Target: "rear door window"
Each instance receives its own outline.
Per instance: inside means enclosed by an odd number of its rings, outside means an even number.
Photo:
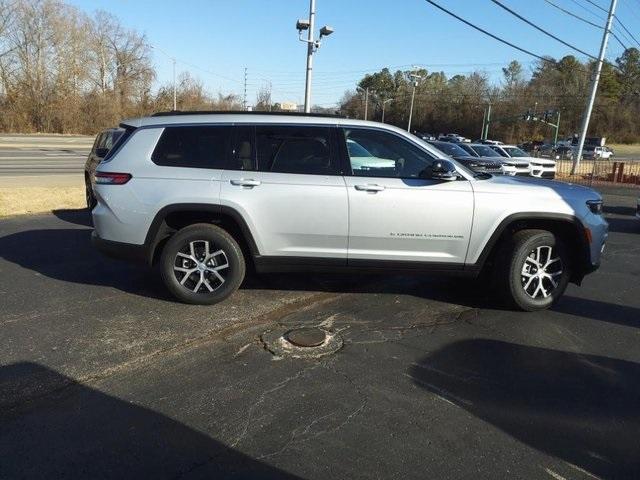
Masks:
[[[256,145],[258,170],[268,172],[321,175],[336,175],[338,170],[334,156],[331,151],[331,127],[299,126],[256,126]]]
[[[227,126],[177,126],[175,127],[165,127],[163,132],[154,150],[151,158],[155,164],[163,166],[197,168],[224,169],[230,139],[231,127]]]

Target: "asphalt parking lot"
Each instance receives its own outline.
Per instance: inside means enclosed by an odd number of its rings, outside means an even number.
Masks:
[[[632,216],[635,197],[608,193],[606,200],[611,232],[602,268],[577,287],[572,285],[552,312],[520,313],[495,308],[477,282],[446,278],[283,275],[251,277],[232,299],[212,307],[182,305],[171,301],[154,271],[103,258],[91,249],[89,217],[85,211],[63,211],[48,215],[14,217],[0,221],[0,478],[483,478],[544,478],[555,479],[638,478],[640,474],[640,221]],[[279,358],[266,350],[262,340],[266,332],[316,324],[339,335],[344,344],[338,352],[318,359]]]

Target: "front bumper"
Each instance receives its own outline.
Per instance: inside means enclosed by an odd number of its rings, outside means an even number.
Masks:
[[[502,168],[502,173],[506,175],[513,176],[529,176],[530,174],[530,168],[528,167],[521,167],[504,165]]]
[[[556,164],[552,165],[536,164],[532,163],[530,167],[531,172],[531,176],[539,178],[551,178],[551,179],[555,178],[556,172]]]

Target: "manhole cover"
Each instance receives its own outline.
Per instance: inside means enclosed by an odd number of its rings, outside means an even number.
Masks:
[[[281,328],[265,332],[261,337],[266,349],[278,357],[284,357],[305,358],[309,359],[322,357],[337,352],[343,345],[343,341],[337,333],[318,327],[301,327],[292,329],[290,328]]]
[[[294,345],[300,347],[316,347],[325,342],[326,335],[324,330],[317,328],[300,328],[298,329],[291,330],[285,334],[285,338]]]

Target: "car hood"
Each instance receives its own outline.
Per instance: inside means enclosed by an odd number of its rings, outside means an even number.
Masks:
[[[537,197],[560,196],[566,198],[601,200],[601,195],[593,189],[580,185],[554,180],[541,179],[532,177],[506,176],[499,175],[485,180],[476,180],[473,184],[474,191],[486,193],[498,193],[527,194]]]

